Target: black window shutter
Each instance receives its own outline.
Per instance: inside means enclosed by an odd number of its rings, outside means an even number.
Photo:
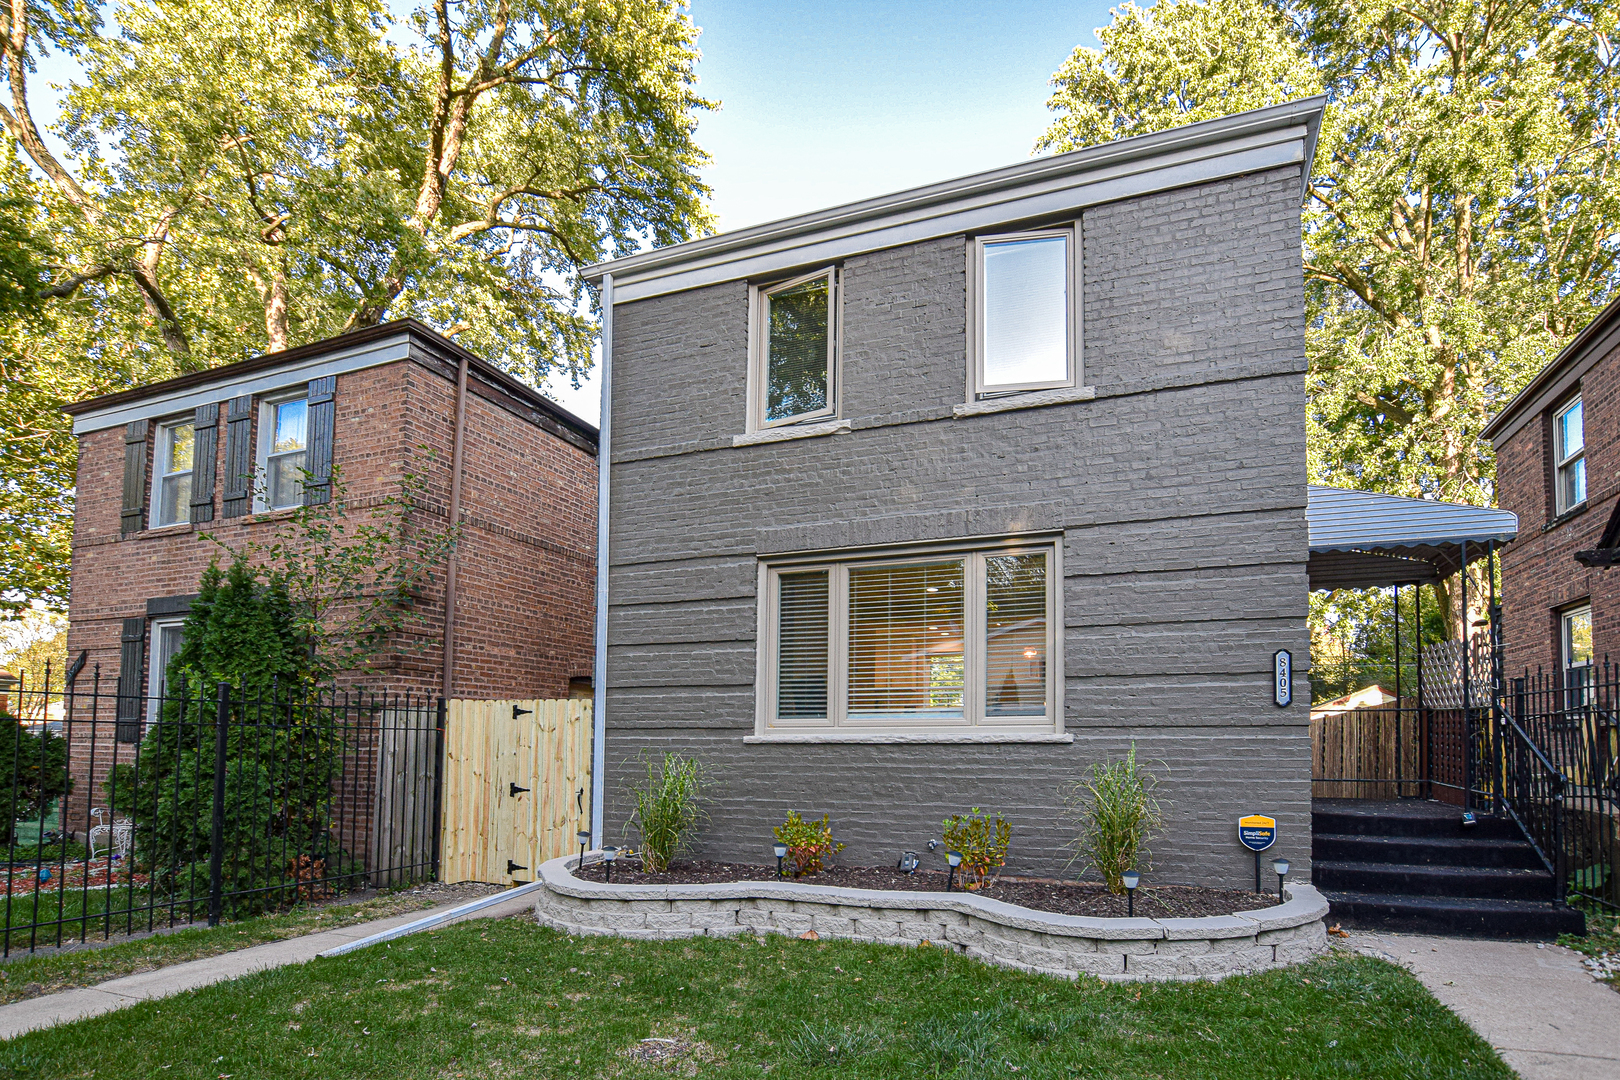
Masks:
[[[117,683],[116,741],[130,743],[139,742],[143,699],[141,695],[144,678],[146,633],[146,621],[144,617],[124,618],[121,639],[120,667]]]
[[[189,520],[193,523],[211,522],[214,518],[214,489],[215,485],[217,432],[219,405],[215,403],[200,406],[195,410],[192,491]]]
[[[249,395],[231,399],[228,406],[225,460],[226,474],[223,481],[223,518],[243,517],[250,512],[255,455],[252,444],[253,397]]]
[[[124,471],[120,534],[126,536],[144,529],[146,525],[146,488],[148,457],[148,434],[150,422],[145,419],[127,423],[125,438]]]
[[[306,505],[324,504],[330,501],[335,419],[335,375],[311,380],[308,385],[308,434],[304,499]]]

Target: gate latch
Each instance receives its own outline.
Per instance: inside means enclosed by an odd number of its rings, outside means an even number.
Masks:
[[[517,871],[529,869],[527,867],[515,863],[515,861],[508,859],[506,872],[509,876],[513,874]]]
[[[509,797],[515,797],[520,793],[528,792],[532,789],[518,786],[514,781],[509,784]]]

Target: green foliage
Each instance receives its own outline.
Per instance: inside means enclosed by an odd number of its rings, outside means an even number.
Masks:
[[[647,754],[643,759],[646,770],[646,782],[632,791],[636,806],[626,827],[636,829],[641,839],[639,849],[646,872],[659,873],[667,870],[672,860],[686,849],[691,829],[704,817],[699,799],[708,782],[704,769],[696,759],[685,759],[673,752],[665,752],[659,761]]]
[[[1127,3],[1101,32],[1102,49],[1079,48],[1054,76],[1053,122],[1038,148],[1068,150],[1323,91],[1329,100],[1309,183],[1304,239],[1309,473],[1313,482],[1480,504],[1494,501],[1494,457],[1479,433],[1487,420],[1615,294],[1620,280],[1620,85],[1616,6],[1571,0],[1506,8],[1458,4],[1425,11],[1383,0],[1162,0],[1146,10]],[[1442,590],[1454,639],[1463,620],[1454,586]]]
[[[999,814],[987,815],[975,806],[968,814],[948,817],[943,822],[943,839],[946,849],[960,853],[962,857],[960,872],[963,887],[972,891],[983,887],[990,871],[1004,866],[1010,837],[1010,824]]]
[[[869,1026],[862,1025],[852,1027],[826,1023],[814,1025],[800,1020],[798,1030],[785,1036],[782,1042],[789,1055],[803,1068],[837,1067],[845,1063],[854,1062],[876,1049],[881,1043],[881,1036]]]
[[[37,823],[52,801],[70,792],[73,784],[67,770],[68,748],[66,740],[43,725],[31,730],[22,722],[8,715],[0,714],[0,845],[13,842],[17,824],[31,820]]]
[[[828,813],[816,821],[805,821],[797,810],[790,810],[784,823],[773,828],[775,840],[788,846],[788,857],[793,862],[795,878],[824,870],[824,861],[844,848],[844,844],[833,840]]]
[[[10,438],[0,462],[0,591],[65,603],[74,447],[62,404],[413,315],[523,378],[579,380],[590,367],[596,297],[577,270],[616,253],[688,239],[710,228],[695,119],[712,105],[695,93],[696,30],[682,5],[661,0],[451,0],[441,5],[388,5],[376,0],[158,0],[120,5],[116,22],[103,27],[96,2],[18,0],[0,5],[0,82],[7,87],[0,196],[28,209],[13,219],[19,236],[50,237],[50,251],[19,262],[22,277],[43,266],[46,334],[0,318],[0,417]],[[49,142],[27,105],[37,57],[65,50],[80,64]]]
[[[118,810],[134,820],[136,857],[152,872],[156,886],[191,896],[207,890],[216,758],[217,686],[229,683],[224,806],[224,883],[226,891],[273,890],[231,900],[231,915],[251,913],[296,895],[300,865],[339,872],[343,858],[331,834],[333,803],[332,781],[340,772],[343,746],[331,711],[312,693],[312,653],[284,588],[260,583],[244,559],[238,558],[223,572],[216,561],[205,572],[184,626],[182,646],[167,670],[170,697],[143,740],[138,763],[119,764],[113,771]]]
[[[1150,840],[1164,827],[1160,807],[1153,793],[1158,779],[1144,766],[1137,763],[1134,743],[1124,759],[1093,762],[1085,779],[1076,782],[1070,789],[1067,802],[1080,830],[1075,841],[1078,861],[1101,874],[1110,892],[1117,895],[1125,890],[1120,876],[1133,868],[1143,872],[1151,867]]]
[[[404,469],[397,488],[380,497],[363,500],[370,508],[360,512],[339,467],[334,464],[328,501],[298,506],[276,523],[265,541],[256,530],[238,546],[213,533],[201,534],[231,556],[234,565],[251,565],[272,596],[285,597],[292,636],[310,656],[306,675],[324,684],[341,675],[374,674],[380,657],[406,649],[406,632],[424,621],[415,601],[454,548],[460,534],[459,525],[441,529],[425,525],[419,503],[425,480],[415,469]]]
[[[1393,692],[1396,686],[1394,604],[1387,589],[1314,592],[1310,597],[1311,658],[1310,681],[1313,703],[1332,700],[1364,687],[1378,685]],[[1400,639],[1400,683],[1403,696],[1415,696],[1417,685],[1418,612],[1411,587],[1402,589]],[[1446,639],[1449,633],[1443,598],[1436,596],[1434,588],[1423,585],[1421,642],[1426,646]]]

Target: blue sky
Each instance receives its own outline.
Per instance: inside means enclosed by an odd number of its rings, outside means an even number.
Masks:
[[[691,16],[701,29],[700,93],[722,105],[701,119],[697,140],[714,158],[706,173],[720,230],[732,229],[1025,160],[1047,123],[1048,79],[1077,44],[1097,45],[1093,31],[1110,21],[1107,2],[865,2],[781,0],[692,0]],[[562,380],[546,389],[563,405],[594,422],[598,391],[594,379],[576,391]],[[41,122],[50,119],[52,96],[41,83],[71,79],[72,70],[47,60],[33,93]]]

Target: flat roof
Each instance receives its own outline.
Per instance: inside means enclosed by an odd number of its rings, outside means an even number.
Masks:
[[[1311,485],[1308,490],[1307,518],[1309,538],[1308,575],[1311,589],[1373,588],[1413,582],[1430,583],[1449,577],[1463,565],[1463,543],[1472,545],[1467,554],[1470,563],[1486,556],[1490,544],[1505,544],[1518,537],[1518,515],[1500,509],[1388,495],[1375,492]]]
[[[591,281],[612,273],[614,303],[833,262],[852,255],[940,237],[1042,220],[1051,221],[1093,205],[1292,164],[1301,165],[1301,202],[1307,195],[1310,169],[1326,98],[1317,96],[1098,145],[626,256],[585,267],[581,275]]]

